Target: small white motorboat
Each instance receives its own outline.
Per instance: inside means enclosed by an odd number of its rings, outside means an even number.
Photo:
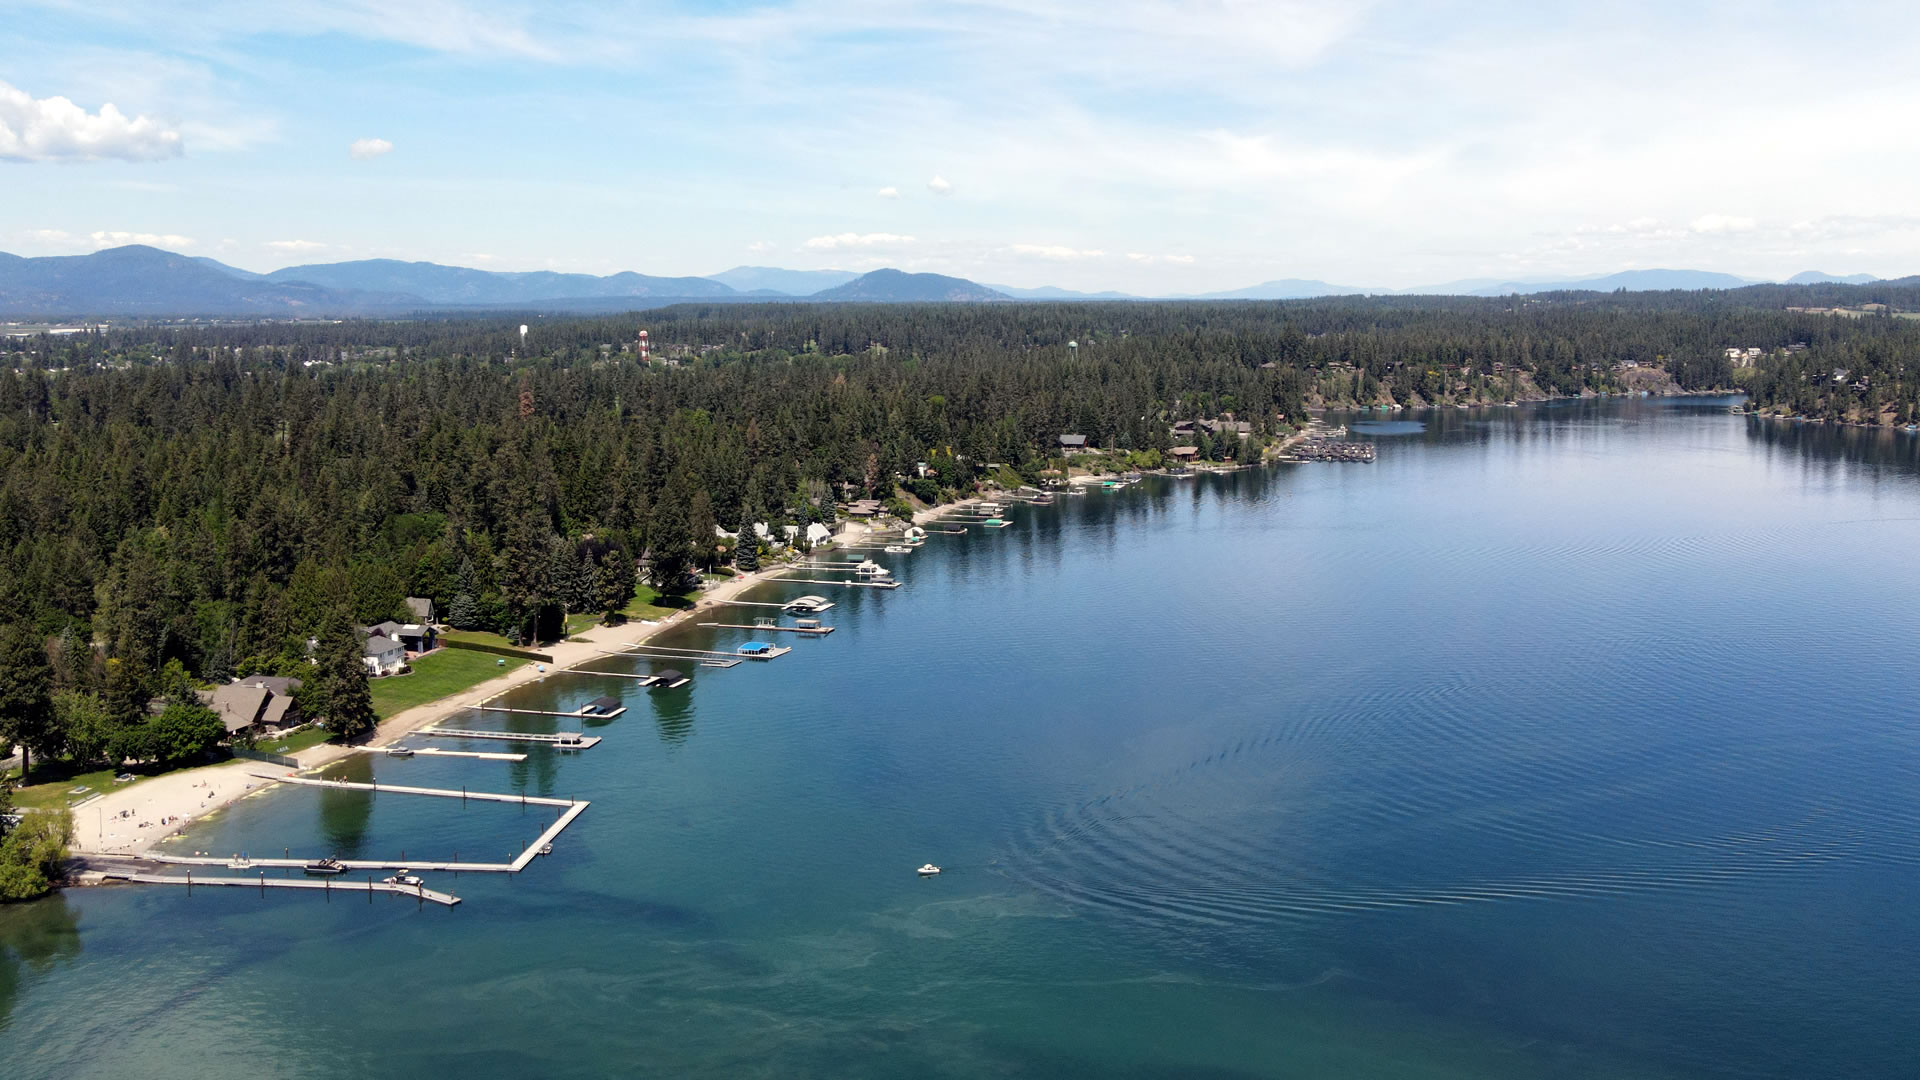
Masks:
[[[912,552],[913,548],[903,545],[886,545],[883,549],[886,553],[895,554],[907,554]]]
[[[933,876],[938,875],[942,872],[941,868],[933,864],[929,863],[918,868],[917,873],[921,876]]]
[[[391,885],[412,886],[423,886],[423,879],[410,873],[405,869],[401,869],[396,873],[383,879],[383,883]]]

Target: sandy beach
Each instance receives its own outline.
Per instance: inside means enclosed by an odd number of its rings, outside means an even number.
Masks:
[[[138,854],[191,822],[276,783],[266,775],[278,767],[263,762],[238,759],[218,765],[164,774],[107,794],[74,811],[74,850],[79,853]],[[632,622],[618,627],[596,626],[574,639],[543,647],[540,651],[553,657],[552,663],[530,663],[464,691],[403,711],[383,721],[362,745],[382,746],[524,683],[604,657],[603,651],[636,645],[661,632],[707,614],[707,609],[773,577],[784,568],[772,567],[758,573],[738,576],[701,591],[695,605],[657,622]],[[303,771],[316,769],[357,751],[350,747],[322,743],[294,755]]]

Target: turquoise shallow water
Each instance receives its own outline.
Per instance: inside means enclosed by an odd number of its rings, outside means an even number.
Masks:
[[[345,1076],[1899,1077],[1920,1059],[1920,999],[1908,972],[1920,944],[1920,675],[1912,661],[1920,572],[1920,456],[1913,436],[1774,425],[1725,415],[1723,402],[1612,402],[1406,415],[1359,432],[1382,446],[1374,466],[1313,465],[1144,484],[1016,512],[1014,527],[941,537],[893,562],[905,588],[846,596],[824,619],[839,630],[771,663],[696,672],[689,690],[649,695],[624,680],[561,676],[515,693],[517,707],[570,707],[605,692],[629,701],[593,751],[500,762],[360,760],[351,769],[385,781],[590,798],[595,805],[526,875],[431,880],[467,901],[454,910],[301,895],[99,888],[0,913],[0,1000],[10,1077]],[[260,797],[194,830],[190,848],[504,858],[552,819],[551,810],[300,789]],[[738,642],[750,633],[693,631],[677,643]],[[950,872],[923,882],[911,870],[930,859]]]

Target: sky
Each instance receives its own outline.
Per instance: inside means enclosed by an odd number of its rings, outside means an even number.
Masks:
[[[711,274],[736,265],[934,271],[1000,284],[1181,295],[1293,277],[1388,289],[1473,279],[1553,279],[1639,268],[1684,267],[1775,279],[1808,269],[1893,276],[1920,272],[1920,144],[1908,130],[1920,98],[1920,9],[1899,3],[1318,0],[878,0],[746,2],[260,0],[0,2],[0,250],[33,257],[142,242],[255,270],[377,256],[511,270]]]

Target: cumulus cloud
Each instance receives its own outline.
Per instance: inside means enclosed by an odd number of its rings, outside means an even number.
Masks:
[[[1689,223],[1689,227],[1696,233],[1713,234],[1750,232],[1756,228],[1756,220],[1750,217],[1740,217],[1714,213],[1696,218]]]
[[[282,240],[270,241],[265,246],[276,251],[286,253],[301,253],[324,249],[330,246],[324,243],[301,239]]]
[[[951,194],[953,185],[941,176],[935,175],[926,185],[928,190],[939,196],[945,196]]]
[[[387,154],[393,150],[393,145],[390,141],[380,138],[360,138],[349,145],[349,155],[356,160],[367,160]]]
[[[1068,246],[1015,243],[1010,249],[1014,254],[1027,257],[1055,260],[1073,260],[1102,258],[1106,254],[1103,250],[1093,249],[1076,249]]]
[[[1129,252],[1126,257],[1133,262],[1146,265],[1163,264],[1189,265],[1195,263],[1195,257],[1191,255],[1159,254]]]
[[[153,161],[181,155],[183,148],[180,132],[143,115],[129,118],[111,103],[103,104],[97,113],[90,113],[63,96],[38,99],[0,80],[0,160],[23,162],[100,160]]]
[[[841,250],[907,246],[916,242],[916,237],[882,232],[878,233],[858,234],[849,232],[840,234],[819,236],[808,239],[803,246],[809,250]]]
[[[879,189],[876,194],[881,198],[890,199],[898,199],[900,194],[897,188],[892,186],[888,186]]]
[[[774,250],[776,246],[773,242],[762,240],[749,243],[746,248],[750,253],[759,254]]]

